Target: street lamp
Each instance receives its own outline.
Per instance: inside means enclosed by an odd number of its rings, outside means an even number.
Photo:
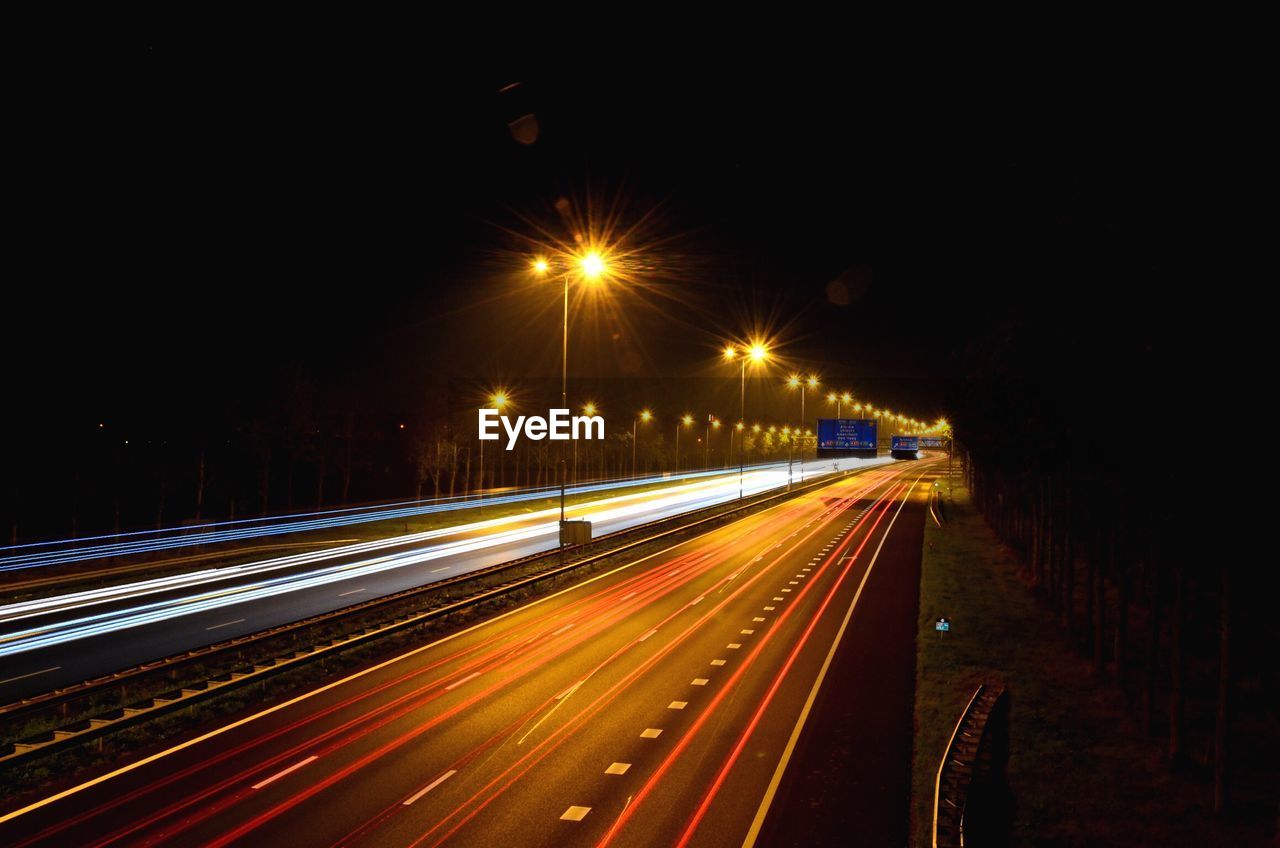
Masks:
[[[736,359],[741,360],[740,407],[740,428],[745,419],[745,376],[748,362],[759,365],[767,361],[769,357],[769,348],[765,342],[757,340],[742,346],[740,351],[737,345],[729,344],[724,348],[723,357],[725,361],[732,361]],[[739,447],[740,471],[740,488],[739,499],[743,499],[745,466],[744,449],[745,441],[740,439]]]
[[[803,380],[798,374],[793,374],[787,381],[788,388],[799,389],[801,404],[800,426],[797,430],[804,427],[805,419],[805,401],[806,389],[816,389],[819,385],[819,378],[815,375],[811,374]],[[803,460],[802,459],[801,474],[801,482],[804,478]],[[789,457],[789,475],[791,461]]]
[[[652,414],[650,410],[644,408],[633,420],[633,439],[632,474],[633,480],[636,476],[636,450],[638,430],[638,423],[641,421],[648,423],[652,418]]]
[[[498,389],[491,393],[488,399],[491,407],[497,410],[501,414],[509,402],[509,397],[506,389]],[[480,441],[479,461],[480,473],[480,492],[477,498],[482,501],[484,496],[484,441]],[[498,464],[500,469],[504,467],[502,463]]]
[[[597,251],[592,250],[576,258],[575,262],[565,267],[563,274],[562,375],[562,401],[561,408],[567,409],[567,358],[569,319],[569,288],[572,267],[575,263],[584,282],[594,282],[603,277],[607,270],[606,262]],[[565,481],[566,476],[564,450],[562,445],[560,464],[560,521],[565,521]],[[533,264],[533,271],[540,276],[544,276],[552,270],[549,261],[542,257],[536,257]]]
[[[577,439],[573,440],[573,480],[576,486],[578,483],[578,452]],[[583,406],[582,410],[583,414],[589,417],[597,414],[597,407],[595,403],[589,401]],[[590,461],[588,457],[588,472],[589,470]]]
[[[705,445],[706,449],[705,454],[704,468],[710,471],[710,438],[712,428],[719,429],[722,423],[712,414],[709,413],[705,439]]]
[[[679,443],[680,431],[682,426],[686,427],[692,424],[693,420],[692,416],[686,412],[678,421],[676,426],[675,443],[675,471],[678,473],[680,469],[680,458]]]

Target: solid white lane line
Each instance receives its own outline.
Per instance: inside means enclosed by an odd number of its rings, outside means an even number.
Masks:
[[[606,774],[621,775],[625,774],[632,764],[628,763],[614,762],[605,771]]]
[[[590,812],[591,808],[583,806],[570,806],[560,817],[561,820],[576,821],[581,821]]]
[[[888,537],[907,500],[903,498],[889,524],[885,529],[878,545],[868,564],[853,598],[816,678],[799,717],[769,784],[754,819],[742,844],[744,848],[754,848],[766,816],[816,698],[862,593]]]
[[[477,671],[445,687],[445,691],[450,691],[479,676],[480,672]]]
[[[205,627],[206,631],[216,629],[227,626],[244,622],[247,619],[242,618],[232,621],[230,621],[215,625],[206,628]]]
[[[260,789],[304,766],[318,759],[318,755],[313,755],[299,762],[250,787],[255,790]]]
[[[412,804],[426,794],[458,772],[455,770],[449,770],[432,782],[409,798],[404,801],[403,805],[407,806]]]
[[[348,592],[339,593],[338,597],[343,597],[364,591],[363,587],[359,588],[347,591]]]
[[[649,728],[640,733],[641,738],[653,739],[658,737],[662,733],[662,729]]]
[[[60,669],[62,666],[55,666],[13,677],[4,680],[0,680],[0,685],[24,679]]]

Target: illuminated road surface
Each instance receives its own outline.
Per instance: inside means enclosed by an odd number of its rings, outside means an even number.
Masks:
[[[852,643],[877,656],[889,631],[904,633],[909,657],[929,463],[903,463],[850,477],[606,574],[253,715],[0,818],[0,843],[8,845],[482,845],[740,845],[753,828],[789,815],[787,757],[807,747],[800,720],[830,659]],[[892,803],[873,792],[841,802],[904,825],[906,780],[896,775],[910,760],[910,701],[882,704],[881,677],[912,678],[909,658],[883,671],[835,666],[845,680],[821,683],[865,700],[870,717],[880,703],[905,723],[905,734],[889,759],[877,744],[848,765],[874,784],[902,784]],[[874,617],[879,608],[894,609],[897,629]]]
[[[424,532],[113,586],[0,606],[0,656],[5,670],[0,678],[0,704],[197,647],[336,609],[364,600],[447,578],[555,547],[558,511],[551,509]],[[607,497],[568,510],[569,517],[591,519],[596,536],[737,498],[738,475],[694,479],[651,491]],[[747,472],[744,491],[751,494],[786,485],[787,473],[785,466]],[[810,462],[805,473],[810,477],[831,470],[831,462]],[[841,460],[843,469],[887,463],[883,460]]]

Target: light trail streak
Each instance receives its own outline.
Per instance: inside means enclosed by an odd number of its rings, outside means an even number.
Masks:
[[[440,695],[442,683],[481,667],[497,668],[494,661],[513,656],[509,647],[517,645],[517,653],[538,641],[541,651],[553,650],[554,655],[529,654],[521,659],[530,664],[520,674],[526,674],[592,638],[627,615],[651,602],[662,589],[655,581],[668,580],[671,592],[722,564],[727,551],[738,550],[750,539],[773,528],[779,522],[821,508],[822,516],[831,515],[847,501],[843,499],[836,505],[803,500],[781,507],[774,522],[759,522],[744,528],[741,534],[661,563],[645,573],[634,575],[571,602],[567,607],[549,611],[509,633],[490,636],[428,664],[356,693],[338,702],[237,745],[225,747],[196,764],[166,773],[163,777],[70,818],[35,838],[43,838],[113,808],[191,777],[210,765],[243,755],[259,745],[284,734],[301,731],[310,724],[389,689],[471,656],[469,663],[371,710],[362,710],[357,717],[256,764],[198,794],[160,810],[103,840],[108,843],[147,827],[180,810],[245,783],[246,779],[295,760],[302,749],[314,752],[316,744],[332,743],[322,756],[417,709]],[[575,616],[584,622],[601,615],[595,626],[571,628],[566,634],[568,641],[550,645],[541,638]],[[501,683],[469,699],[469,703],[488,696],[510,681],[500,674]],[[862,480],[869,482],[866,492],[881,484],[870,480],[884,472],[875,472]],[[416,654],[417,650],[392,660],[388,664]],[[821,516],[815,516],[805,526],[816,523]],[[772,549],[768,539],[761,550]],[[517,727],[526,719],[520,718],[510,729]],[[526,715],[536,715],[541,706]],[[744,554],[749,560],[754,551]]]
[[[14,622],[39,616],[76,612],[92,606],[129,601],[178,590],[193,592],[16,630],[0,635],[0,657],[64,644],[207,611],[265,599],[356,578],[362,578],[447,557],[459,557],[503,546],[542,539],[543,549],[555,549],[557,511],[553,508],[526,515],[497,518],[455,527],[281,557],[258,562],[146,580],[12,604],[0,607],[0,622]],[[573,509],[573,514],[601,524],[615,523],[626,526],[733,500],[739,489],[735,478],[692,482],[669,489],[617,496]],[[260,579],[271,573],[450,536],[480,533],[477,537],[445,541],[419,548]],[[747,476],[749,493],[757,493],[786,484],[785,467],[771,470],[759,470]],[[458,569],[453,576],[490,564],[482,563]],[[210,585],[230,581],[246,581],[216,589]]]
[[[460,496],[423,502],[402,502],[375,507],[357,507],[273,517],[245,519],[186,527],[157,529],[0,546],[0,572],[170,550],[383,521],[404,519],[451,511],[513,504],[546,498],[558,493],[557,486],[521,490],[507,494],[496,494],[482,498]],[[590,494],[672,481],[729,476],[729,472],[718,469],[613,481],[568,487],[567,495]],[[784,462],[756,466],[753,471],[776,471],[786,467]],[[857,460],[843,460],[848,470],[859,466]],[[826,463],[812,462],[820,470]]]
[[[46,831],[41,838],[165,787],[191,777],[206,767],[242,755],[257,746],[285,734],[294,732],[331,714],[495,644],[489,652],[442,677],[438,677],[408,693],[316,737],[312,737],[195,795],[190,795],[96,842],[105,846],[228,789],[233,789],[252,778],[302,754],[343,736],[342,744],[348,744],[422,707],[440,694],[438,687],[454,677],[515,654],[506,652],[513,643],[519,651],[546,635],[552,627],[573,614],[582,619],[618,609],[617,596],[636,597],[635,607],[647,599],[658,574],[647,571],[574,601],[564,609],[545,612],[516,631],[495,636],[355,695],[302,719],[233,748],[224,749],[208,760],[172,773],[159,780],[66,821],[52,831]],[[716,551],[741,546],[742,542],[766,528],[757,525],[742,536],[715,545],[713,550],[695,550],[664,563],[665,567],[702,560],[709,567],[719,562]],[[511,726],[509,733],[543,708],[545,704],[536,707]],[[210,816],[238,799],[234,796],[209,811]],[[339,746],[325,748],[322,753],[333,753]],[[687,579],[695,579],[694,571]]]

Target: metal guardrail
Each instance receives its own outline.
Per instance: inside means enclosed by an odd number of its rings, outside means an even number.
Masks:
[[[936,778],[931,837],[933,848],[959,848],[965,845],[965,816],[970,786],[979,764],[980,751],[989,719],[996,704],[1004,693],[1004,688],[993,688],[981,683],[977,688],[960,716],[943,753]]]
[[[804,491],[829,484],[834,477],[845,476],[867,469],[857,469],[823,476],[813,482],[797,485],[786,491],[758,495],[728,509],[720,504],[601,536],[578,553],[601,542],[645,532],[704,513],[712,514],[589,554],[579,559],[489,588],[443,606],[395,615],[384,623],[358,628],[339,636],[325,638],[265,660],[223,671],[169,692],[93,716],[12,744],[14,749],[0,756],[0,765],[76,744],[184,707],[301,664],[482,603],[610,557]],[[56,709],[66,710],[66,705],[157,674],[169,674],[181,666],[205,662],[278,637],[346,619],[496,575],[546,559],[558,559],[562,551],[553,549],[312,617],[179,654],[0,707],[0,720]]]

